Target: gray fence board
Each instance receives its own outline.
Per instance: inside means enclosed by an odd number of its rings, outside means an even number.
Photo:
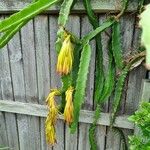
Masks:
[[[91,1],[93,9],[97,12],[109,12],[107,11],[114,12],[114,11],[116,12],[120,10],[121,10],[122,6],[121,0],[111,0],[101,1],[93,0]],[[31,4],[32,0],[10,0],[4,1],[6,0],[1,0],[0,3],[0,13],[6,13],[15,12],[22,9],[23,8],[28,5]],[[74,8],[74,12],[78,13],[82,13],[86,11],[85,10],[82,2],[79,1],[75,6]],[[138,1],[134,0],[130,3],[128,10],[128,12],[135,11],[137,10],[137,2]],[[50,8],[45,12],[49,13],[56,13],[61,8],[57,5]]]
[[[55,45],[56,37],[58,28],[57,21],[57,17],[55,16],[51,16],[50,14],[49,19],[49,26],[50,42],[50,58],[51,74],[50,73],[51,81],[51,88],[54,89],[58,88],[58,90],[61,86],[60,76],[56,73],[57,56],[55,49]],[[65,146],[64,144],[65,142],[65,134],[64,130],[65,131],[64,123],[61,119],[61,121],[57,121],[56,127],[57,131],[57,143],[53,149],[56,150],[63,150]],[[59,101],[58,99],[58,103],[60,103]]]
[[[6,127],[5,114],[2,112],[0,112],[0,144],[1,146],[5,146],[8,145],[8,141],[7,136]],[[0,56],[0,63],[2,63],[3,53],[4,53],[8,52],[4,50],[6,50],[6,48],[2,49],[6,52],[3,52]],[[0,86],[0,97],[2,100],[2,87]],[[2,82],[2,77],[0,77],[0,84],[1,86]],[[2,69],[0,64],[0,70]],[[2,71],[1,73],[0,71],[0,76],[1,76]]]
[[[5,49],[1,54],[0,70],[1,70],[0,77],[1,75],[1,85],[2,99],[9,99],[13,100],[13,96],[11,80],[10,67],[9,63],[8,50],[6,46]],[[16,116],[15,114],[5,113],[6,127],[7,134],[8,138],[8,141],[9,147],[14,149],[19,150],[19,142],[17,128],[16,120]]]
[[[25,98],[28,103],[38,103],[37,96],[37,77],[36,70],[35,53],[34,36],[33,21],[30,21],[26,26],[22,28],[21,33],[21,43],[23,58],[23,66],[25,85]],[[40,141],[39,122],[39,118],[35,117],[31,116],[33,117],[28,117],[28,128],[29,144],[30,149],[35,150],[37,150],[40,146]]]
[[[34,23],[35,44],[36,56],[37,77],[38,89],[38,93],[39,103],[41,104],[45,104],[45,99],[48,94],[50,90],[50,70],[49,49],[49,33],[46,31],[49,31],[48,22],[48,17],[43,15],[35,18]],[[46,142],[45,133],[45,118],[40,118],[40,130],[41,138],[40,136],[41,142],[41,150],[45,150],[47,146]]]

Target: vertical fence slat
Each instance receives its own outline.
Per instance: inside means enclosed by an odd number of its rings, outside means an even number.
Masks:
[[[83,108],[83,109],[92,110],[93,106],[93,91],[94,85],[93,81],[94,79],[95,63],[95,45],[93,41],[91,46],[92,54],[90,65],[89,72],[87,83],[87,85],[85,101]],[[78,149],[84,149],[88,150],[90,149],[89,140],[89,133],[88,131],[90,126],[89,124],[79,123],[79,140]],[[92,28],[87,17],[88,16],[84,16],[82,17],[81,18],[81,35],[82,37],[90,31],[92,30]]]
[[[28,103],[38,103],[37,90],[37,83],[36,72],[35,55],[34,36],[33,25],[33,21],[30,21],[26,26],[22,28],[21,33],[21,39],[23,58],[24,75],[25,85],[25,97]],[[27,129],[29,133],[28,132],[29,139],[30,149],[35,150],[37,150],[40,146],[40,142],[39,123],[39,118],[37,117],[28,116],[28,125]]]
[[[57,21],[57,17],[55,16],[50,16],[49,19],[49,23],[50,45],[50,59],[51,75],[50,73],[51,77],[51,86],[52,90],[54,88],[60,88],[61,86],[60,81],[60,77],[56,72],[56,65],[57,55],[55,49],[55,45],[57,32],[58,28]],[[53,150],[64,150],[65,144],[65,137],[64,126],[64,122],[60,120],[58,121],[57,122],[56,129],[57,139],[57,143],[54,147]],[[58,101],[59,103],[59,100]]]
[[[9,43],[8,45],[9,51],[10,64],[11,68],[12,81],[13,87],[14,98],[16,101],[20,100],[18,101],[22,100],[22,102],[26,102],[25,100],[25,96],[24,79],[23,68],[22,55],[20,41],[20,37],[18,32],[14,37]],[[23,150],[27,149],[29,145],[29,143],[28,138],[24,138],[27,137],[28,137],[28,133],[27,128],[28,127],[27,116],[17,115],[17,120],[18,128],[20,149]]]
[[[8,146],[8,142],[6,128],[5,116],[3,112],[0,112],[0,146]],[[3,81],[2,75],[2,71],[0,71],[0,97],[2,100],[2,79]],[[1,52],[0,57],[0,70],[2,70],[2,65],[1,65],[3,61],[3,53],[4,53],[6,52]],[[6,47],[1,50],[5,51],[6,49]],[[2,19],[0,16],[0,21]]]
[[[101,35],[102,48],[103,54],[103,62],[104,70],[105,74],[107,74],[108,66],[108,42],[109,38],[107,34],[104,31]],[[103,150],[105,149],[105,147],[106,131],[107,131],[106,128],[107,130],[106,126],[97,126],[97,130],[96,134],[97,138],[97,143],[98,149]],[[106,16],[104,15],[99,15],[99,24],[101,24],[106,20]],[[103,106],[103,112],[108,112],[108,100]],[[109,33],[110,31],[108,28],[107,32]]]
[[[77,150],[77,140],[78,134],[77,136],[78,132],[78,130],[77,128],[77,132],[73,133],[75,134],[70,134],[68,125],[66,125],[65,128],[65,150]],[[80,18],[78,16],[74,15],[75,16],[70,16],[69,19],[67,26],[67,29],[77,36],[78,37],[80,37]]]
[[[45,104],[45,99],[48,94],[50,90],[50,68],[49,53],[49,49],[48,26],[48,17],[43,15],[41,16],[37,16],[34,21],[35,40],[36,57],[37,65],[37,71],[38,85],[38,89],[39,103],[41,104]],[[46,139],[45,134],[45,118],[40,118],[40,124],[41,142],[41,150],[43,150],[47,149]]]
[[[0,68],[1,72],[1,85],[2,99],[8,99],[13,100],[12,86],[11,81],[10,71],[9,60],[7,46],[4,49],[4,51],[2,51],[1,56]],[[19,147],[18,134],[16,120],[16,116],[15,114],[5,113],[6,127],[7,134],[8,138],[8,145],[11,149],[12,148],[16,150],[19,150]]]

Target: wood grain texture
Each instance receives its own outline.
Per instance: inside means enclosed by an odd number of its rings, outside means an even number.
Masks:
[[[147,79],[144,80],[143,78],[141,86],[141,90],[140,95],[139,104],[143,102],[150,102],[150,94],[149,90],[150,84],[150,80],[149,79],[145,80]],[[139,128],[135,125],[134,132],[135,135],[137,135],[141,134],[141,132]]]
[[[48,16],[47,16],[41,15],[43,16],[37,16],[34,21],[35,46],[36,54],[37,73],[38,90],[38,94],[39,102],[41,104],[45,104],[45,99],[48,94],[50,90],[50,68],[49,51],[49,36],[48,29]],[[41,143],[41,150],[45,150],[49,148],[48,147],[46,143],[45,130],[45,118],[40,118],[40,125]]]
[[[4,100],[6,101],[0,100],[0,111],[1,111],[20,114],[27,115],[37,116],[42,117],[46,117],[48,112],[47,107],[42,105],[36,104],[31,104],[19,102],[13,102],[9,100]],[[127,120],[128,116],[129,115],[122,115],[124,116],[119,116],[117,117],[115,122],[114,125],[116,127],[131,129],[133,129],[133,124],[131,123]],[[92,123],[93,121],[94,111],[82,110],[80,114],[79,122],[88,123]],[[110,122],[110,114],[108,113],[101,113],[101,117],[96,124],[101,125],[109,126]],[[58,116],[60,117],[58,118],[63,119],[63,116],[61,115]]]
[[[75,134],[70,134],[70,131],[68,126],[66,123],[65,134],[65,150],[77,150],[78,146],[77,143],[78,145],[78,138],[77,140],[78,136],[78,130],[77,128],[77,132],[73,133]],[[67,29],[72,32],[75,36],[80,37],[80,20],[79,16],[75,15],[71,15],[69,18],[68,22],[66,26]]]
[[[135,110],[137,110],[139,104],[142,79],[144,79],[146,75],[146,71],[144,67],[143,66],[139,66],[129,73],[127,83],[125,87],[124,94],[124,103],[120,104],[122,105],[122,113],[129,114],[127,115],[133,114]],[[131,15],[131,18],[134,18],[131,21],[128,16],[126,16],[126,20],[130,21],[133,25],[130,27],[130,31],[132,32],[128,32],[128,34],[124,37],[128,37],[132,40],[127,41],[129,42],[123,45],[127,45],[128,49],[129,52],[127,52],[125,53],[128,54],[130,52],[133,56],[138,50],[140,45],[140,30],[137,26],[138,19],[137,18],[135,15]],[[133,130],[124,130],[124,134],[125,132],[127,143],[128,141],[128,136],[133,134]],[[134,20],[134,23],[133,21]],[[123,25],[124,27],[124,24]],[[133,42],[130,42],[131,41]]]
[[[96,0],[92,0],[91,3],[94,10],[94,11],[99,13],[106,12],[119,12],[117,11],[121,10],[122,6],[121,0],[107,0],[103,1],[103,0],[100,1]],[[6,0],[1,0],[0,3],[0,13],[6,13],[15,12],[19,10],[20,10],[28,5],[33,1],[31,0],[10,0],[4,1]],[[85,12],[85,10],[82,2],[80,0],[75,6],[73,10],[73,12],[77,13],[81,13]],[[128,12],[135,11],[137,10],[137,2],[138,1],[134,0],[130,3],[128,10]],[[55,5],[47,10],[46,13],[55,13],[59,11],[60,7],[59,5]]]
[[[50,14],[49,19],[49,27],[50,43],[50,66],[51,70],[50,75],[51,78],[50,79],[51,89],[60,88],[61,86],[61,82],[60,77],[56,72],[57,55],[56,51],[55,50],[55,45],[57,33],[58,28],[57,21],[57,16],[51,16]],[[64,121],[62,120],[58,120],[56,126],[57,142],[58,143],[54,146],[53,150],[64,150],[65,148],[65,132]],[[60,104],[60,100],[58,97],[57,102],[59,104]]]
[[[1,52],[0,59],[0,68],[1,72],[0,73],[1,81],[0,83],[2,95],[1,94],[3,100],[4,99],[12,99],[13,101],[13,96],[11,80],[10,67],[9,62],[8,51],[7,47],[4,48],[5,50]],[[19,150],[19,144],[18,133],[16,121],[16,116],[15,114],[5,113],[6,128],[8,139],[8,146],[13,149],[18,150]]]
[[[135,16],[131,14],[129,15],[125,15],[121,18],[120,22],[121,26],[121,31],[122,51],[124,55],[129,55],[131,53],[132,41],[134,30],[134,28]],[[121,145],[120,136],[121,135],[117,134],[113,131],[111,131],[108,127],[107,129],[108,133],[107,134],[107,140],[106,149],[109,150],[109,149],[114,150],[119,150]],[[124,114],[125,105],[126,101],[126,90],[128,82],[128,76],[125,85],[123,89],[123,92],[121,100],[121,105],[118,110],[119,115],[120,113]],[[113,96],[110,101],[109,108],[111,111],[113,100]],[[131,131],[126,131],[126,137],[127,137],[129,132]]]
[[[34,36],[33,21],[30,21],[26,26],[22,28],[21,33],[21,41],[23,60],[23,69],[24,73],[25,89],[25,98],[27,102],[28,103],[38,103],[37,90],[37,79],[36,68],[35,53]],[[29,143],[29,145],[30,149],[35,150],[37,150],[40,146],[40,139],[39,122],[39,118],[31,116],[29,117],[28,115],[28,128],[26,129],[28,133],[29,139],[28,137]]]
[[[95,64],[95,42],[92,41],[90,44],[91,46],[91,50],[92,52],[89,70],[86,89],[85,101],[83,107],[82,105],[82,109],[87,110],[92,110],[94,105],[93,101],[93,97],[94,81]],[[79,140],[78,149],[83,149],[90,150],[89,137],[89,132],[88,132],[90,125],[88,124],[80,123],[79,126]],[[92,28],[91,24],[90,24],[87,16],[82,16],[81,19],[81,35],[82,37],[88,33],[92,30]]]
[[[6,129],[6,125],[4,112],[0,112],[0,145],[3,146],[8,146],[8,142]],[[2,79],[0,76],[0,97],[2,100],[2,90],[1,85]],[[4,56],[0,55],[0,63],[2,61],[2,57]],[[0,74],[1,76],[1,71]],[[1,70],[1,66],[0,68]]]
[[[20,37],[19,33],[15,35],[13,39],[9,42],[8,46],[9,52],[10,63],[11,71],[12,81],[13,89],[14,99],[15,101],[19,101],[26,102],[25,97],[25,90],[24,77],[23,66],[22,55],[20,41]],[[19,135],[19,145],[21,150],[30,149],[29,145],[30,142],[28,138],[24,138],[27,137],[28,137],[29,133],[28,132],[28,120],[27,116],[18,115],[17,116],[18,133]]]

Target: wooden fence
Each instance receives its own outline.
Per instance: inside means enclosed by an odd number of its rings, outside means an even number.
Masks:
[[[94,81],[95,61],[95,43],[91,41],[92,49],[92,57],[86,92],[85,103],[81,112],[80,121],[77,132],[73,135],[69,134],[68,126],[61,120],[63,116],[59,116],[60,119],[57,124],[57,143],[53,148],[47,145],[45,140],[44,123],[47,112],[45,104],[45,98],[48,94],[51,87],[53,88],[60,87],[60,77],[56,74],[55,69],[56,62],[55,43],[56,38],[58,13],[59,7],[55,6],[32,20],[18,33],[15,36],[3,49],[0,53],[0,133],[0,145],[8,146],[10,150],[89,150],[90,148],[88,138],[88,129],[93,120],[93,113],[92,111],[94,107],[93,96]],[[128,115],[132,114],[137,109],[139,101],[142,80],[146,74],[145,69],[141,66],[132,71],[127,78],[117,119],[116,118],[115,126],[122,128],[127,138],[127,136],[133,133],[134,125],[127,120]],[[138,48],[139,31],[137,27],[137,20],[135,12],[137,8],[136,0],[134,0],[130,5],[126,14],[122,17],[121,21],[122,43],[124,55],[126,56],[133,53]],[[103,112],[101,117],[98,122],[97,129],[98,150],[122,150],[121,136],[109,131],[109,112],[110,112],[113,99],[111,98],[103,107]],[[78,2],[69,18],[67,28],[79,37],[81,37],[93,29],[92,28],[85,13],[82,3]],[[121,8],[120,0],[92,0],[92,5],[99,18],[99,22],[102,23],[111,12],[118,12]],[[21,9],[30,3],[33,0],[0,0],[0,19],[4,19],[9,15]],[[105,72],[107,72],[108,59],[107,52],[107,44],[109,37],[110,29],[102,35],[103,48],[104,56]]]

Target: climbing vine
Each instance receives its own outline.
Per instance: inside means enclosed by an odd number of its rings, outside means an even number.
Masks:
[[[122,3],[122,11],[115,16],[110,16],[100,25],[97,17],[92,9],[91,5],[90,0],[83,0],[83,3],[93,30],[82,38],[77,37],[72,33],[67,30],[66,25],[71,10],[77,1],[78,0],[35,0],[28,6],[19,12],[14,14],[8,18],[0,22],[0,31],[1,35],[0,40],[0,48],[4,47],[15,34],[28,22],[34,17],[46,9],[59,2],[60,3],[62,2],[59,15],[58,22],[59,28],[57,34],[57,40],[55,44],[56,52],[58,56],[56,69],[57,73],[61,76],[62,86],[60,89],[52,89],[47,98],[46,101],[49,111],[46,121],[45,125],[46,135],[47,142],[52,145],[56,143],[56,130],[55,126],[57,119],[58,113],[64,114],[64,119],[69,126],[71,133],[74,133],[77,129],[81,107],[84,102],[84,100],[86,85],[89,69],[92,50],[89,43],[91,40],[95,39],[96,43],[96,61],[94,93],[94,99],[96,106],[94,118],[94,121],[91,125],[89,131],[89,139],[91,147],[91,150],[97,150],[97,146],[95,136],[95,132],[97,121],[100,117],[101,109],[102,105],[106,102],[114,91],[113,105],[110,125],[112,129],[115,121],[116,116],[121,100],[122,93],[124,86],[125,80],[129,72],[130,71],[144,60],[145,56],[145,52],[140,52],[126,60],[124,60],[122,51],[121,38],[120,19],[128,7],[129,0],[124,0]],[[110,27],[112,31],[110,38],[108,50],[109,61],[108,70],[107,74],[104,73],[103,62],[103,55],[101,37],[101,33]],[[149,68],[150,60],[149,62],[150,45],[146,38],[146,31],[150,36],[150,31],[147,27],[150,23],[143,19],[140,23],[144,30],[143,35],[142,41],[145,45],[146,49],[146,65],[149,70]],[[139,0],[138,10],[141,14],[143,8],[144,0]],[[58,106],[55,98],[61,95],[61,106]],[[150,11],[146,10],[146,12],[142,14],[142,18],[150,17],[147,15]],[[119,129],[114,128],[114,130],[123,135],[123,132]],[[121,137],[125,140],[124,136]],[[149,5],[147,9],[150,9]],[[119,75],[117,72],[119,69]]]

